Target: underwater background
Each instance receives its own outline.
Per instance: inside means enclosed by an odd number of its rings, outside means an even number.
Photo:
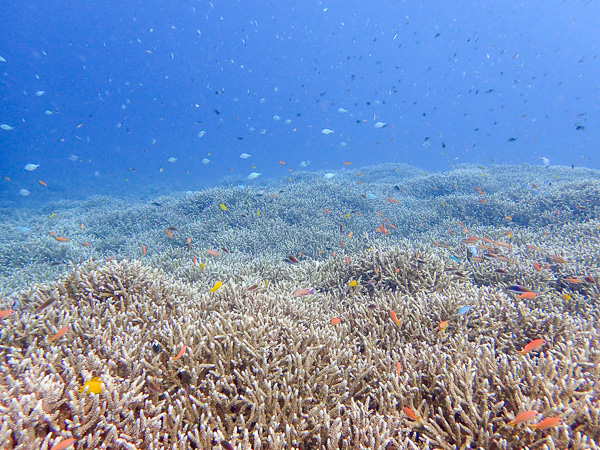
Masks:
[[[0,48],[0,449],[81,449],[511,449],[600,449],[600,215],[598,3],[590,1],[554,2],[249,2],[239,1],[4,2]]]
[[[163,2],[39,2],[23,4],[9,0],[3,4],[4,25],[0,31],[0,96],[2,103],[0,122],[10,129],[0,129],[2,205],[21,206],[62,198],[79,199],[98,193],[123,196],[200,189],[225,181],[244,183],[252,171],[271,179],[285,178],[297,170],[336,171],[347,161],[355,167],[375,163],[406,163],[430,171],[448,170],[457,164],[543,164],[542,156],[552,164],[600,168],[597,156],[600,64],[596,36],[600,8],[596,2],[410,2],[318,2],[184,1],[167,4]],[[33,171],[23,170],[27,164],[40,165]],[[22,188],[31,193],[25,198],[18,194]]]

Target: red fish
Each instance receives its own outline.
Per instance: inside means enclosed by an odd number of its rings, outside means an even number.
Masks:
[[[524,356],[530,352],[536,350],[540,348],[547,343],[545,340],[541,339],[536,339],[526,344],[522,351],[517,352],[522,356]]]
[[[561,419],[558,417],[548,417],[550,418],[546,418],[539,422],[535,424],[529,425],[530,427],[535,428],[539,430],[542,430],[550,428],[557,426],[561,423]]]
[[[14,311],[9,309],[10,310],[6,310],[0,311],[0,320],[5,318],[11,315]]]
[[[530,411],[526,411],[518,415],[511,421],[507,423],[507,425],[512,426],[516,425],[517,424],[524,423],[533,420],[539,414],[535,411],[531,410]]]

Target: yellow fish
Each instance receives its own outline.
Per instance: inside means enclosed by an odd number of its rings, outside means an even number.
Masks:
[[[350,281],[348,284],[350,287],[355,287],[357,285],[357,281],[355,280]]]
[[[214,287],[210,288],[210,293],[213,293],[221,287],[223,283],[221,282],[223,281],[218,281],[212,286]]]
[[[441,204],[444,208],[446,205],[444,201],[441,201]]]
[[[102,384],[103,384],[99,377],[95,377],[90,380],[84,383],[82,387],[80,388],[80,392],[83,392],[86,387],[88,387],[88,392],[90,393],[99,394],[101,391]]]
[[[57,213],[55,212],[53,213],[52,213],[47,217],[51,219],[57,216]]]
[[[257,215],[260,216],[261,215],[260,210],[257,210]]]
[[[219,205],[221,209],[221,210],[226,211],[227,209],[227,207],[222,203],[220,204]]]
[[[205,267],[205,263],[200,263],[200,265],[199,265],[201,269],[204,269]]]
[[[566,294],[561,295],[561,299],[565,301],[567,301],[571,299],[571,296],[569,294],[565,293]]]

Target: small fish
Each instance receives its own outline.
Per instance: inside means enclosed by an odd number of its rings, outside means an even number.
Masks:
[[[560,297],[562,300],[567,301],[571,299],[571,296],[567,293],[563,294]]]
[[[469,306],[464,306],[458,309],[456,313],[457,315],[461,315],[461,316],[466,314],[472,307],[473,306],[467,305]]]
[[[337,112],[343,114],[347,112],[347,110],[343,108],[339,107],[341,108],[338,108]]]
[[[225,253],[230,253],[230,252],[227,248],[223,247],[221,247],[221,250]]]
[[[251,157],[251,155],[247,153],[242,153],[240,156],[241,159],[246,159]]]
[[[222,281],[217,281],[213,286],[213,287],[209,289],[210,293],[213,293],[219,289],[222,285],[223,284]]]
[[[56,240],[60,242],[66,242],[70,239],[64,237],[56,236],[55,235],[55,240]]]
[[[30,193],[31,192],[26,189],[23,188],[19,190],[19,194],[24,197],[28,196]]]
[[[544,419],[538,423],[529,425],[531,427],[539,430],[543,430],[557,426],[561,423],[561,419],[558,417],[550,417]]]
[[[14,130],[14,127],[11,126],[6,124],[2,124],[1,123],[0,128],[3,130],[7,131]]]
[[[80,392],[84,392],[84,390],[87,386],[88,390],[88,393],[98,394],[100,393],[102,388],[102,384],[103,384],[99,377],[95,377],[90,380],[86,382],[85,382],[82,387],[81,385]]]
[[[438,325],[440,332],[440,338],[443,338],[443,334],[446,329],[447,329],[449,325],[448,321],[440,321]]]
[[[523,349],[523,350],[517,352],[522,356],[524,356],[530,352],[536,350],[540,348],[547,343],[545,340],[541,339],[535,339],[527,344]]]
[[[28,171],[32,171],[36,170],[39,166],[39,164],[35,164],[29,163],[23,168]]]
[[[341,321],[341,319],[337,317],[335,318],[333,318],[330,322],[331,325],[336,325],[340,323]]]
[[[518,296],[518,299],[532,299],[537,297],[538,295],[537,293],[529,291],[530,292],[524,292]]]
[[[174,362],[181,358],[183,356],[187,349],[186,345],[183,345],[180,351],[179,352],[172,360]]]
[[[164,391],[163,390],[160,385],[156,382],[148,378],[146,381],[146,383],[151,392],[155,393],[156,394],[160,394]]]
[[[530,421],[534,419],[535,419],[538,414],[538,412],[531,410],[530,411],[526,411],[518,415],[511,421],[507,423],[507,425],[512,426]]]
[[[323,129],[322,129],[321,133],[325,135],[328,135],[334,133],[334,131],[330,129],[326,128],[325,128]]]
[[[542,270],[540,266],[537,262],[534,262],[533,265],[534,270],[538,271],[538,272]]]
[[[173,157],[170,157],[168,160],[168,162],[173,163],[177,161],[177,158]]]
[[[531,290],[521,286],[517,285],[512,285],[508,287],[508,289],[517,292],[532,292]]]
[[[302,288],[298,289],[297,289],[291,294],[295,297],[301,297],[314,294],[314,289]]]
[[[50,450],[64,450],[71,446],[77,440],[74,438],[68,438],[54,445]]]
[[[194,256],[192,259],[193,264],[196,265],[197,265],[197,261],[198,262],[196,257]]]
[[[219,206],[222,211],[227,211],[227,207],[222,203],[220,203]]]
[[[166,235],[170,238],[173,238],[173,234],[170,230],[166,229],[164,231]]]
[[[171,231],[179,231],[179,229],[178,228],[174,226],[172,226],[168,227],[168,230]]]
[[[214,250],[209,249],[204,252],[211,256],[220,256],[220,253]]]
[[[352,280],[347,284],[351,287],[355,287],[357,284],[357,280]]]
[[[572,284],[577,284],[582,283],[582,280],[580,280],[576,278],[573,278],[569,277],[571,278],[566,278],[565,281]]]
[[[394,311],[390,311],[390,315],[395,324],[400,325],[400,322],[397,317]]]
[[[403,411],[411,420],[415,421],[419,421],[420,419],[409,407],[405,406],[403,407]]]
[[[56,300],[55,298],[51,298],[41,304],[37,307],[36,306],[35,312],[39,312],[41,311],[55,302]]]
[[[68,326],[65,326],[59,330],[55,335],[49,338],[50,343],[51,342],[56,340],[60,338],[69,330]]]
[[[247,176],[248,181],[249,180],[252,180],[256,178],[261,175],[261,173],[253,172]]]
[[[6,310],[0,311],[0,320],[1,320],[11,315],[14,311],[10,309]]]
[[[333,173],[325,173],[323,177],[326,179],[330,179],[336,175]]]
[[[142,245],[141,249],[142,255],[142,257],[145,257],[146,255],[147,250],[145,245]]]
[[[290,263],[297,264],[299,263],[299,260],[295,257],[293,255],[289,255],[287,258],[287,259]]]

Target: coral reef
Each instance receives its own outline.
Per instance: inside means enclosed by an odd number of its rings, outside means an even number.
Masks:
[[[389,449],[530,448],[600,448],[600,324],[598,187],[596,172],[577,182],[567,169],[550,169],[564,177],[540,194],[505,183],[516,175],[507,168],[459,168],[445,174],[423,175],[407,168],[405,178],[398,180],[398,166],[362,170],[364,183],[356,186],[353,172],[330,183],[306,173],[300,176],[319,188],[307,193],[305,180],[281,189],[216,188],[198,193],[157,199],[155,204],[127,206],[116,200],[91,199],[83,215],[78,208],[61,210],[58,218],[34,217],[18,216],[34,231],[28,239],[13,236],[2,244],[3,289],[0,310],[15,309],[0,321],[0,441],[6,449],[50,448],[65,438],[76,438],[74,448],[227,448],[254,449],[381,448]],[[508,424],[519,414],[532,409],[540,414],[530,424]],[[528,426],[546,417],[559,417],[560,424],[543,430]],[[542,187],[543,169],[525,168],[520,172]],[[541,337],[547,343],[522,356],[525,345]],[[314,288],[314,295],[293,296],[297,288]],[[50,230],[70,238],[60,243],[47,235]],[[378,194],[377,202],[361,197],[365,191]],[[209,257],[205,249],[216,249],[221,255]],[[172,239],[163,230],[174,227]],[[224,284],[211,293],[216,280]],[[59,257],[61,266],[48,266]]]

